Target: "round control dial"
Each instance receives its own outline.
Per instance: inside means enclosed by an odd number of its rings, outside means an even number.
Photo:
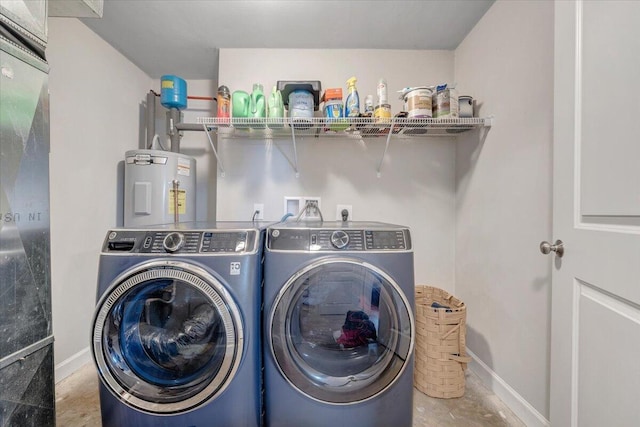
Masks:
[[[347,246],[349,242],[349,237],[347,233],[345,231],[341,230],[336,230],[338,231],[334,231],[331,235],[331,242],[334,247],[338,249],[341,249]]]
[[[164,249],[168,252],[175,252],[179,250],[184,246],[185,242],[185,238],[183,234],[179,232],[171,232],[164,237],[163,244]]]

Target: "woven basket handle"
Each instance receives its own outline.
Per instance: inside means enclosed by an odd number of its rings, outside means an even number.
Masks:
[[[458,301],[456,304],[453,300],[454,296],[445,291],[444,294],[443,298],[449,306],[454,306],[458,308],[464,305],[465,304],[461,301]]]
[[[462,363],[470,363],[472,359],[468,356],[464,356],[465,349],[462,343],[462,334],[460,334],[460,356],[452,355],[448,355],[449,360],[453,360]],[[455,331],[460,329],[460,323],[458,323],[449,330],[446,334],[442,335],[441,339],[445,339],[451,334]]]
[[[447,337],[460,328],[460,324],[459,323],[454,326],[447,332],[443,335],[441,337],[442,340],[446,339]]]
[[[464,356],[448,355],[449,360],[453,360],[462,363],[470,363],[472,359],[468,356]]]

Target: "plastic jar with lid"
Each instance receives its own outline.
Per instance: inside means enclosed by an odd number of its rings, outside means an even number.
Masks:
[[[380,104],[375,107],[374,114],[374,121],[377,122],[387,122],[391,120],[391,108],[390,104]]]
[[[344,107],[343,103],[341,99],[332,99],[324,103],[324,115],[329,125],[329,129],[335,131],[344,130],[348,125],[344,119]]]

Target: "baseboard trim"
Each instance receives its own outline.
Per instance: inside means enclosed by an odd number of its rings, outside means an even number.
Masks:
[[[498,396],[527,427],[550,427],[550,422],[499,376],[475,354],[467,348],[467,352],[473,358],[468,367],[477,374],[485,386]]]
[[[63,361],[55,366],[55,382],[56,384],[63,380],[75,372],[87,363],[91,361],[90,350],[88,346],[82,350]]]

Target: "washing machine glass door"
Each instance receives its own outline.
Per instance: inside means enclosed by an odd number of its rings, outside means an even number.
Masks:
[[[214,398],[224,390],[232,379],[242,358],[243,336],[240,313],[235,303],[220,281],[200,267],[186,263],[171,261],[156,261],[144,264],[121,275],[99,302],[94,320],[92,352],[102,379],[107,388],[126,404],[143,411],[158,414],[170,414],[188,411]]]
[[[292,386],[313,399],[333,404],[352,404],[372,398],[390,387],[408,365],[413,348],[413,316],[406,297],[390,276],[374,266],[361,261],[347,258],[329,258],[316,261],[292,276],[279,293],[270,314],[268,339],[274,359],[282,374]]]

